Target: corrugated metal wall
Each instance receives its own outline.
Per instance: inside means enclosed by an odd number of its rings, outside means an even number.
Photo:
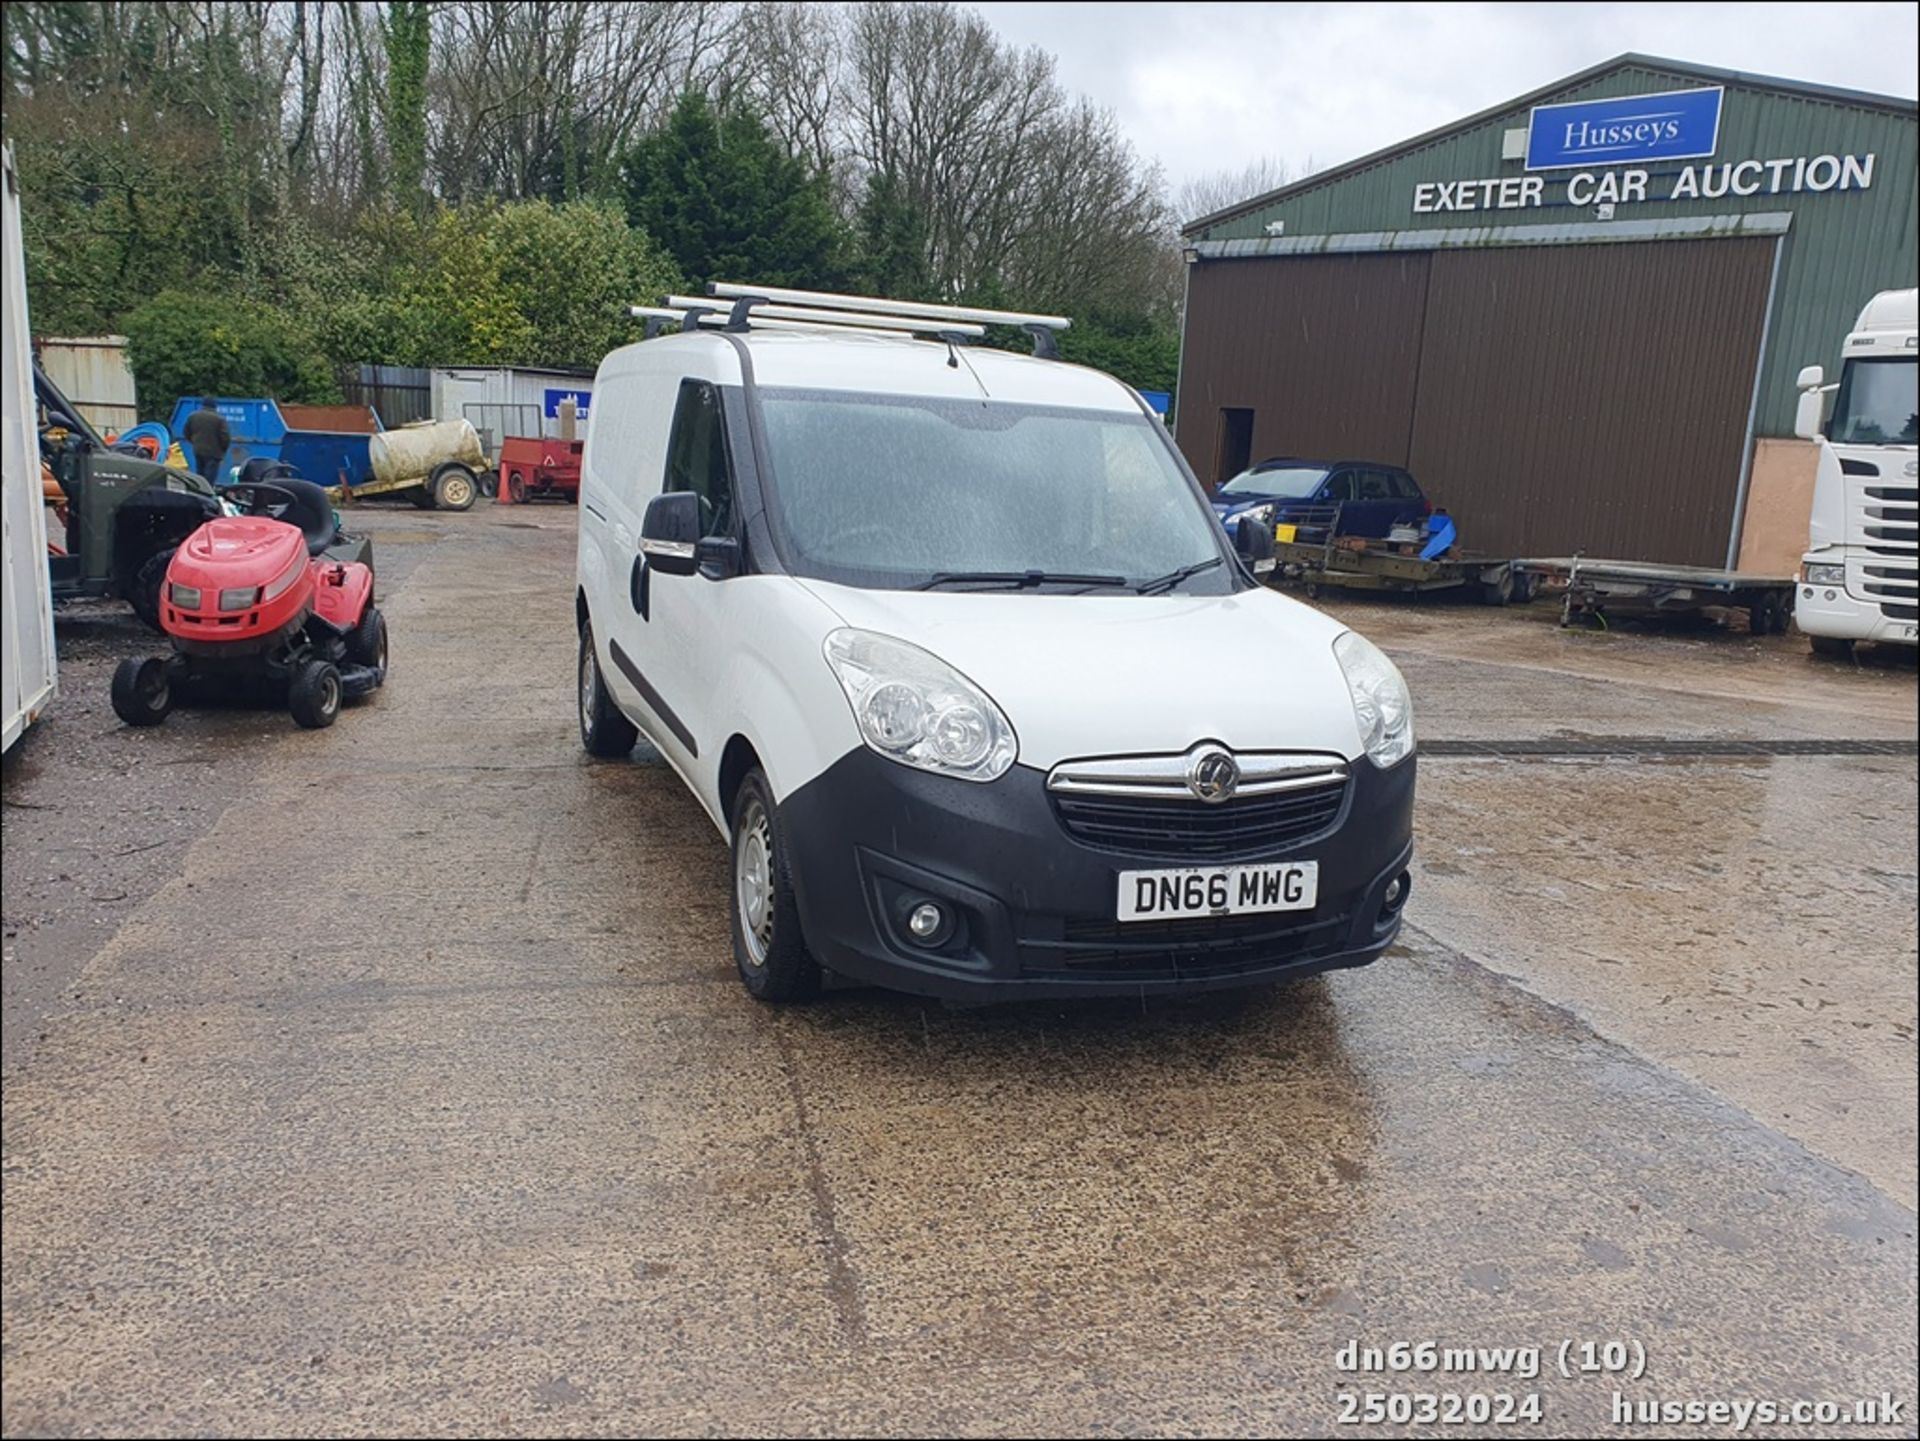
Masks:
[[[1715,566],[1725,563],[1775,242],[1763,238],[1445,252],[1433,256],[1410,466],[1434,501],[1457,514],[1469,545],[1496,554],[1589,554]]]
[[[1361,456],[1405,465],[1411,441],[1415,384],[1431,256],[1419,254],[1312,257],[1285,261],[1230,262],[1192,267],[1187,298],[1186,353],[1176,420],[1176,440],[1200,477],[1210,483],[1226,477],[1219,475],[1220,410],[1235,406],[1254,410],[1253,455]]]
[[[1456,513],[1469,546],[1497,554],[1586,553],[1719,566],[1728,546],[1775,240],[1737,239],[1222,261],[1193,265],[1189,278],[1187,356],[1175,438],[1201,477],[1215,478],[1221,408],[1253,409],[1255,459],[1277,454],[1371,459],[1409,466],[1435,502]]]
[[[1794,216],[1783,256],[1776,312],[1768,346],[1758,430],[1761,435],[1790,436],[1796,397],[1793,382],[1801,365],[1819,363],[1833,371],[1844,337],[1865,301],[1880,290],[1913,286],[1920,266],[1920,129],[1910,103],[1904,110],[1727,82],[1715,163],[1820,154],[1875,154],[1873,185],[1865,191],[1783,194],[1621,205],[1617,217],[1640,219],[1787,211]],[[1524,174],[1521,162],[1501,159],[1501,138],[1506,129],[1526,125],[1526,106],[1503,111],[1357,170],[1330,174],[1323,183],[1310,182],[1286,198],[1214,225],[1200,239],[1259,237],[1271,220],[1285,221],[1287,236],[1592,220],[1593,209],[1571,207],[1564,199],[1565,172],[1549,172],[1545,205],[1535,210],[1414,214],[1413,187],[1427,181]],[[1634,64],[1555,90],[1538,103],[1617,96],[1721,83],[1687,71]],[[1708,162],[1663,162],[1649,165],[1654,193],[1663,194],[1682,165]]]
[[[103,433],[117,433],[138,423],[135,384],[126,359],[126,336],[42,338],[35,347],[44,372],[90,423]]]

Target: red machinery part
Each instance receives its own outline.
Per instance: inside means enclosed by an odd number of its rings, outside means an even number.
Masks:
[[[511,504],[541,496],[578,498],[583,440],[570,441],[554,437],[506,437],[501,444],[498,468],[499,480],[495,498],[498,503]]]

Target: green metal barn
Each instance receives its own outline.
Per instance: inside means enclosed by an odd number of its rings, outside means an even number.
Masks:
[[[1791,438],[1796,374],[1806,363],[1833,367],[1855,315],[1876,291],[1916,285],[1916,102],[1628,54],[1481,114],[1191,222],[1183,231],[1190,265],[1175,436],[1202,479],[1213,484],[1270,455],[1370,459],[1410,468],[1476,548],[1515,554],[1588,554],[1788,571],[1805,546],[1813,448]]]

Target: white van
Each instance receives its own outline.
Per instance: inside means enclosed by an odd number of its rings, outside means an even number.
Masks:
[[[678,772],[732,845],[732,950],[747,990],[767,1002],[806,997],[827,971],[953,1001],[1204,990],[1371,962],[1395,939],[1408,893],[1416,749],[1408,693],[1393,663],[1356,632],[1257,583],[1247,557],[1271,556],[1271,530],[1255,521],[1230,542],[1165,430],[1134,391],[1107,375],[1054,360],[971,346],[985,322],[1029,323],[1044,355],[1065,319],[718,285],[732,316],[674,296],[667,311],[687,329],[613,351],[599,368],[583,463],[578,554],[579,723],[593,756],[625,756],[642,732]]]

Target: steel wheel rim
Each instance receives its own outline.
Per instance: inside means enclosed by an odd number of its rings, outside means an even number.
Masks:
[[[456,507],[464,503],[471,497],[472,489],[471,483],[463,476],[449,476],[443,484],[443,488],[448,505]]]
[[[591,729],[594,694],[597,688],[597,664],[590,638],[583,638],[583,644],[579,675],[579,704],[582,730]]]
[[[765,965],[773,933],[772,840],[769,821],[764,807],[754,800],[743,819],[739,841],[735,849],[736,889],[742,931],[753,966]]]

